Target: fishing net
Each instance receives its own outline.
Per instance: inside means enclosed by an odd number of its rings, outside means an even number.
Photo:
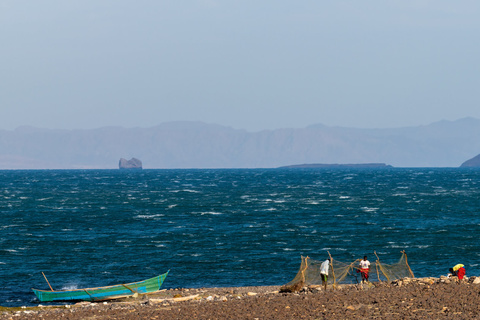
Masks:
[[[409,277],[413,278],[414,276],[408,264],[406,252],[402,251],[402,255],[398,262],[391,264],[387,264],[383,263],[378,259],[370,264],[369,281],[374,282],[378,282],[383,281],[390,282],[394,280]],[[361,259],[356,260],[350,263],[341,262],[332,258],[328,274],[328,284],[353,284],[361,282],[361,276],[359,263]],[[294,288],[292,291],[299,291],[296,288],[300,288],[307,285],[322,285],[322,281],[320,271],[320,266],[324,261],[315,260],[308,257],[301,256],[302,260],[300,268],[294,279],[284,286]]]

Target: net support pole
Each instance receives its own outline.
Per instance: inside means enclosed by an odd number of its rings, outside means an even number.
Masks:
[[[332,273],[334,282],[333,283],[333,289],[335,289],[336,285],[336,281],[335,274],[333,266],[333,260],[329,251],[326,252],[328,253],[330,260],[330,264],[332,268]]]
[[[379,258],[377,254],[376,255],[376,251],[374,251],[374,253],[377,258],[376,269],[378,281],[381,282],[381,280],[379,274],[378,267],[380,264]]]
[[[405,261],[408,268],[410,275],[411,273],[412,278],[415,278],[413,273],[408,263],[408,260],[406,252],[403,250],[404,251],[400,251],[405,255]]]
[[[306,284],[305,273],[303,273],[307,270],[308,266],[308,261],[309,257],[307,256],[305,259],[305,267],[302,271],[301,274],[302,272],[302,279],[305,286]]]

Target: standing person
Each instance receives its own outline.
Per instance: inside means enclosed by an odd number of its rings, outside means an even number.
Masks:
[[[321,265],[320,268],[320,272],[322,280],[322,284],[324,285],[324,290],[326,291],[327,288],[328,274],[330,263],[330,259],[326,259]]]
[[[362,283],[364,282],[368,282],[370,267],[370,263],[367,259],[367,256],[364,256],[363,260],[361,260],[359,264],[360,268],[360,271],[362,279]]]

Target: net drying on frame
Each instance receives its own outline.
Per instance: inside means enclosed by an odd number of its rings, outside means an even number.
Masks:
[[[394,280],[408,277],[415,278],[409,266],[406,253],[402,250],[402,255],[396,263],[388,264],[381,262],[376,254],[377,260],[370,263],[369,281],[376,282],[390,282]],[[330,257],[331,259],[328,276],[328,284],[353,284],[361,282],[360,268],[359,263],[361,258],[349,263],[342,262]],[[297,274],[294,279],[284,286],[289,287],[301,287],[311,285],[322,285],[322,280],[320,270],[320,266],[324,261],[315,260],[308,257],[302,257],[301,265]]]

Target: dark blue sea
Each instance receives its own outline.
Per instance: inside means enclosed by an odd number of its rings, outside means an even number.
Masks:
[[[394,263],[401,257],[401,250],[406,250],[411,268],[417,277],[445,275],[450,267],[458,263],[466,264],[467,275],[480,275],[480,182],[480,169],[412,169],[386,168],[382,169],[298,169],[156,170],[125,171],[115,170],[26,170],[0,171],[0,306],[15,306],[39,304],[30,288],[49,289],[41,273],[46,275],[54,289],[90,287],[137,281],[171,270],[162,288],[185,288],[239,286],[280,285],[289,282],[297,273],[303,255],[319,260],[327,258],[328,250],[334,259],[349,262],[366,255],[375,261],[374,250],[384,263]]]

